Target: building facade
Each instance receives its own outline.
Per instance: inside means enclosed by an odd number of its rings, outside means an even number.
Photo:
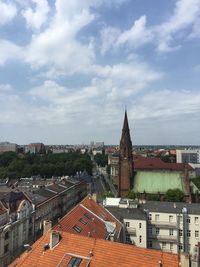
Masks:
[[[140,247],[156,249],[177,254],[186,253],[190,258],[191,262],[195,262],[198,255],[198,245],[200,241],[200,211],[199,204],[177,203],[168,202],[146,201],[139,203],[132,200],[124,199],[125,200],[118,199],[118,202],[107,199],[103,205],[115,216],[120,219],[120,217],[124,225],[126,233],[126,237],[125,242],[133,244]]]

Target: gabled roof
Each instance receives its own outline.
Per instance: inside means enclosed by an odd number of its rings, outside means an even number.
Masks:
[[[163,161],[159,158],[149,158],[141,157],[138,157],[134,158],[134,166],[136,170],[166,170],[179,171],[183,171],[186,169],[190,171],[191,171],[195,170],[188,164],[178,163],[167,163]]]
[[[60,266],[58,267],[68,266],[69,262],[72,257],[71,255],[76,255],[83,258],[82,259],[78,267],[84,267],[88,266],[88,262],[90,262],[90,267],[131,267],[152,267],[159,266],[160,261],[164,267],[179,267],[179,262],[177,254],[168,253],[158,250],[140,248],[136,246],[107,241],[106,240],[90,238],[82,236],[61,232],[61,239],[58,245],[57,245],[52,249],[43,250],[45,245],[50,243],[50,232],[48,232],[43,236],[34,244],[29,252],[26,252],[19,258],[9,265],[11,267],[41,267],[45,266],[52,267]]]
[[[117,235],[119,234],[121,229],[121,225],[119,221],[112,215],[102,206],[98,204],[92,199],[90,195],[85,198],[85,199],[72,209],[69,213],[64,216],[54,228],[56,230],[61,230],[65,232],[74,233],[81,235],[105,239],[113,232]]]

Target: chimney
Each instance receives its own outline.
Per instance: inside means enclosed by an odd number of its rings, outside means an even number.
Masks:
[[[52,231],[50,235],[50,248],[52,249],[57,245],[58,245],[61,238],[60,233],[57,231]]]
[[[52,222],[48,220],[44,220],[43,223],[43,234],[44,234],[49,230],[52,228]]]
[[[189,254],[185,253],[181,253],[180,258],[181,263],[181,267],[189,267],[190,265],[190,261]]]
[[[176,207],[176,203],[173,204],[174,209],[176,209],[177,205]]]

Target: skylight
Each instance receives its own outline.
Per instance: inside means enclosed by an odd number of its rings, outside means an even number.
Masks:
[[[84,216],[89,219],[91,220],[93,218],[87,213],[85,213]]]
[[[82,230],[82,228],[77,225],[74,225],[73,228],[76,232],[80,233]]]
[[[67,266],[68,267],[78,267],[80,264],[82,260],[81,258],[73,257],[72,257],[69,262]]]
[[[87,221],[82,218],[79,219],[79,220],[82,224],[86,225],[87,223]]]

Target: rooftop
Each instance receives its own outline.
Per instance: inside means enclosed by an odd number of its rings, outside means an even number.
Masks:
[[[19,258],[9,265],[11,267],[37,267],[41,267],[46,266],[51,267],[60,266],[70,266],[70,261],[77,260],[77,265],[71,265],[74,266],[85,267],[89,265],[91,267],[114,267],[118,266],[123,267],[152,267],[159,266],[160,261],[164,267],[179,267],[178,256],[171,253],[165,253],[158,250],[140,248],[132,245],[123,244],[114,242],[71,234],[63,232],[61,233],[61,239],[58,245],[51,249],[44,250],[44,246],[50,243],[50,232],[48,232],[43,236],[33,245],[31,250],[26,252]]]
[[[195,170],[188,164],[180,163],[167,163],[163,161],[159,158],[151,158],[141,157],[137,157],[135,158],[134,159],[134,166],[136,170],[162,170],[181,171],[185,171],[185,169],[191,171]]]
[[[56,230],[61,230],[65,232],[75,233],[81,235],[104,239],[108,238],[109,234],[114,233],[117,235],[119,234],[121,229],[121,225],[119,221],[112,215],[102,206],[96,203],[91,197],[92,196],[87,196],[85,199],[72,209],[69,213],[64,216],[54,228]]]

